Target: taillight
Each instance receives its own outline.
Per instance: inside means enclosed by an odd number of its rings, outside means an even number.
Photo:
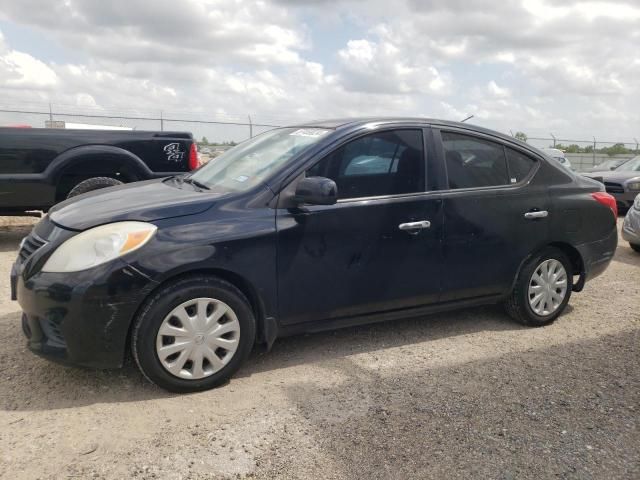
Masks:
[[[596,192],[591,194],[594,199],[603,205],[607,206],[611,209],[613,213],[616,220],[618,216],[618,211],[616,199],[611,195],[605,192]]]
[[[195,141],[191,145],[189,155],[188,166],[189,170],[194,170],[199,167],[199,164],[197,148]]]

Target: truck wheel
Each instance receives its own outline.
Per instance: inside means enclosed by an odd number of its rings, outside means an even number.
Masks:
[[[640,253],[640,244],[638,244],[630,243],[630,247],[636,252]]]
[[[95,177],[84,180],[73,187],[67,196],[67,198],[71,198],[81,194],[87,193],[96,190],[103,188],[115,186],[123,184],[124,183],[114,178],[108,177]]]
[[[508,314],[517,322],[527,326],[538,327],[550,324],[562,313],[569,301],[573,285],[572,269],[570,261],[562,251],[551,247],[544,250],[527,261],[521,270],[511,295],[505,302],[505,308]]]

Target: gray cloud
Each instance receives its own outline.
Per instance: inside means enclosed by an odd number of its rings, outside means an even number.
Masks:
[[[82,66],[43,62],[12,45],[10,38],[0,41],[0,97],[33,101],[56,101],[96,108],[181,109],[194,115],[248,113],[273,119],[365,114],[420,114],[453,118],[472,113],[488,127],[547,131],[552,126],[578,133],[621,132],[638,136],[629,125],[640,125],[636,99],[640,93],[640,6],[634,1],[610,0],[606,3],[551,0],[444,0],[371,0],[367,2],[311,0],[244,1],[176,0],[135,0],[47,2],[43,0],[0,0],[0,19],[39,30],[67,48],[84,51],[88,60]],[[359,27],[345,42],[319,57],[313,45],[325,45],[327,39],[313,36],[316,21],[328,32],[333,21],[339,29]]]

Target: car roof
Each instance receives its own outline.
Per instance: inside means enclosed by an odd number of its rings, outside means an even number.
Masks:
[[[397,123],[402,124],[409,123],[458,128],[498,137],[511,142],[520,144],[531,149],[531,146],[511,136],[492,130],[468,123],[421,117],[394,117],[372,116],[368,117],[337,118],[333,119],[316,120],[300,124],[292,125],[294,127],[309,127],[334,129],[355,128],[374,123],[391,125]]]

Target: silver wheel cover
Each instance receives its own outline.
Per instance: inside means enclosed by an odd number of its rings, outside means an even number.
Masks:
[[[536,314],[543,317],[553,314],[560,306],[564,300],[567,294],[567,273],[561,262],[555,259],[549,259],[542,262],[534,271],[530,280],[528,290],[528,295],[529,305]]]
[[[177,306],[165,317],[158,331],[156,339],[156,354],[163,367],[171,374],[182,379],[195,380],[207,377],[221,370],[233,357],[239,345],[240,335],[240,324],[234,311],[224,302],[211,298],[195,298]]]

